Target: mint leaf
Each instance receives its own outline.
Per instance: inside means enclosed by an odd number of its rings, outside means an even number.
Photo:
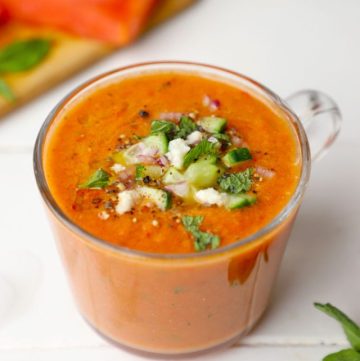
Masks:
[[[33,38],[35,39],[20,40],[12,43],[0,50],[0,73],[18,72],[28,70],[35,66],[46,56],[49,51],[51,44],[49,40],[45,39]]]
[[[251,177],[253,172],[253,168],[247,168],[245,171],[236,173],[228,173],[221,176],[218,180],[219,185],[222,190],[228,193],[237,194],[249,191],[252,185],[252,181]]]
[[[151,133],[153,134],[161,132],[165,133],[169,139],[172,139],[177,130],[177,126],[173,123],[165,120],[154,120],[151,125]]]
[[[203,140],[193,148],[185,155],[183,164],[185,168],[186,167],[187,167],[192,163],[198,160],[201,156],[206,155],[213,155],[217,153],[216,147],[216,143],[212,143],[207,140]]]
[[[110,176],[107,172],[100,168],[101,169],[96,170],[89,178],[88,180],[80,185],[79,184],[79,188],[102,188],[106,187],[109,183]]]
[[[318,309],[336,320],[340,322],[347,337],[351,345],[356,351],[360,351],[360,327],[345,314],[337,308],[333,306],[329,303],[326,304],[314,303],[314,306]]]
[[[194,131],[197,130],[197,125],[193,122],[191,118],[186,116],[183,116],[180,118],[179,129],[176,135],[176,138],[185,138]]]
[[[15,97],[11,89],[5,81],[6,80],[0,79],[0,96],[1,96],[6,99],[6,100],[11,101],[15,100]]]
[[[360,361],[360,353],[359,353],[352,349],[346,349],[332,354],[330,354],[324,358],[323,357],[323,361]]]
[[[205,251],[209,245],[212,250],[220,246],[220,238],[217,236],[210,233],[200,231],[199,228],[204,218],[203,216],[182,216],[182,222],[187,231],[193,235],[194,239],[194,247],[196,251]]]

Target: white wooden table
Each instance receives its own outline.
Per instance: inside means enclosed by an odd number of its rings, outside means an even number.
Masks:
[[[203,360],[225,360],[270,361],[287,360],[320,361],[323,356],[346,345],[345,337],[337,324],[314,309],[312,301],[328,301],[340,307],[360,323],[360,89],[360,0],[318,0],[314,1],[278,0],[202,0],[196,6],[144,37],[134,45],[113,55],[0,121],[0,361],[85,360],[136,360],[140,358],[114,348],[95,335],[78,315],[71,298],[35,184],[32,168],[32,147],[39,128],[51,108],[74,86],[94,75],[112,68],[131,63],[157,59],[190,60],[211,63],[242,72],[262,82],[284,97],[301,88],[317,88],[329,93],[338,103],[343,113],[344,123],[340,138],[325,159],[314,166],[310,185],[288,247],[269,311],[256,329],[237,346],[221,353],[204,356]]]

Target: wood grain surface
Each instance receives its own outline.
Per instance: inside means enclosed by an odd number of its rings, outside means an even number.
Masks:
[[[4,75],[4,78],[11,88],[17,100],[9,102],[0,97],[0,117],[45,91],[51,87],[107,55],[117,49],[109,45],[96,41],[80,38],[51,29],[31,26],[14,22],[10,23],[1,28],[0,39],[0,47],[16,39],[23,39],[35,37],[47,38],[51,39],[53,43],[50,54],[40,64],[30,71]],[[146,31],[163,22],[195,2],[197,0],[163,0],[150,18],[145,30]]]

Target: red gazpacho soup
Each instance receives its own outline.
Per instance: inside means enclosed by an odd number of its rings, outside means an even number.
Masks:
[[[110,339],[139,350],[161,353],[193,352],[222,344],[247,331],[258,319],[265,309],[293,219],[293,213],[271,233],[245,245],[213,255],[211,250],[223,248],[253,234],[271,222],[288,203],[298,184],[302,166],[299,142],[295,131],[287,116],[274,106],[247,90],[219,80],[191,73],[169,71],[139,74],[100,86],[85,93],[72,105],[58,113],[47,134],[44,146],[43,163],[46,181],[57,205],[71,222],[112,247],[104,247],[74,233],[58,221],[54,222],[58,236],[60,248],[80,310],[90,324]],[[143,252],[136,255],[126,252],[117,252],[118,248]],[[156,255],[171,255],[175,258],[157,258]],[[177,258],[191,253],[193,257]]]

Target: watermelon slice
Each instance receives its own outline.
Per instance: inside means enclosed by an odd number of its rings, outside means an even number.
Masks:
[[[0,26],[6,23],[9,19],[9,14],[6,8],[1,4],[1,0],[0,1]]]
[[[79,36],[92,38],[118,45],[124,45],[134,39],[141,31],[149,15],[159,1],[160,0],[49,0],[0,0],[0,23],[1,21],[1,9],[6,8],[12,18],[32,24],[54,27]]]

